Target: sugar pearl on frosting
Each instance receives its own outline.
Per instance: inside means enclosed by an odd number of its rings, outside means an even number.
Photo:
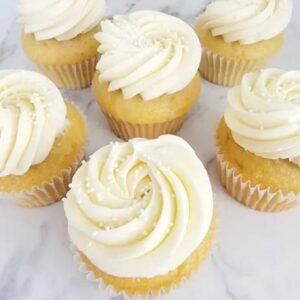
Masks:
[[[93,236],[95,237],[100,233],[96,230],[94,230],[92,233]]]

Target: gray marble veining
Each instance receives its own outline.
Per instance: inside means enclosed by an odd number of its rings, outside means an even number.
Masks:
[[[200,270],[181,288],[162,298],[173,300],[300,300],[300,208],[278,214],[266,214],[247,209],[231,199],[222,188],[215,173],[214,154],[214,134],[217,123],[223,113],[226,103],[226,88],[216,86],[203,80],[201,97],[179,134],[191,144],[207,168],[212,182],[218,218],[218,232],[215,245],[210,258],[202,265]],[[87,299],[91,300],[108,299],[107,295],[94,284],[86,280],[84,275],[80,273],[72,257],[67,236],[66,223],[61,202],[46,208],[30,209],[21,208],[2,201],[0,205],[0,300],[76,300]],[[16,23],[15,0],[0,0],[0,69],[12,68],[37,69],[25,56],[20,45],[20,26]],[[151,9],[160,10],[180,17],[192,25],[208,1],[198,0],[107,0],[108,6],[107,16],[143,9]],[[89,89],[81,91],[63,91],[65,97],[76,103],[85,114],[87,118],[89,134],[88,155],[115,138],[111,132],[92,97]],[[285,34],[285,44],[280,54],[272,60],[272,65],[286,69],[300,69],[299,49],[300,45],[300,2],[295,0],[293,19]]]

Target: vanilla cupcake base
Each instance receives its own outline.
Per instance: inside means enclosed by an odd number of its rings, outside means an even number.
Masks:
[[[290,193],[286,195],[279,191],[275,193],[270,191],[270,189],[266,189],[262,188],[259,184],[253,185],[250,180],[246,181],[246,182],[242,180],[242,176],[237,171],[235,168],[230,168],[228,162],[224,160],[224,156],[221,154],[218,148],[216,158],[218,174],[219,174],[222,185],[226,188],[227,192],[236,200],[242,204],[250,208],[261,211],[270,212],[277,212],[286,210],[294,207],[300,204],[300,195],[295,195],[294,193]]]
[[[84,152],[82,152],[69,168],[62,171],[60,176],[56,176],[52,178],[49,182],[45,182],[39,186],[35,186],[28,190],[23,190],[19,192],[12,192],[10,193],[0,192],[0,199],[7,199],[11,201],[20,206],[27,207],[36,207],[47,206],[56,202],[60,201],[66,194],[69,188],[70,183],[74,174],[80,165],[82,160],[84,159]]]
[[[181,129],[185,120],[186,115],[167,121],[159,123],[150,123],[144,124],[140,123],[140,124],[136,123],[136,124],[120,120],[115,118],[103,110],[102,111],[105,116],[108,123],[112,129],[115,134],[122,139],[126,140],[137,137],[141,137],[151,139],[155,138],[163,134],[174,134]]]
[[[265,64],[265,60],[242,60],[234,58],[225,57],[215,53],[207,49],[203,48],[202,58],[199,70],[201,75],[206,79],[211,82],[218,85],[229,86],[234,86],[240,84],[241,81],[244,74],[251,72],[257,71],[263,68]]]
[[[36,40],[34,34],[22,34],[22,46],[25,52],[31,60],[35,62],[43,72],[47,76],[60,88],[71,89],[82,89],[90,86],[96,69],[96,65],[99,57],[97,50],[99,43],[94,39],[94,35],[100,30],[100,26],[96,26],[84,34],[80,34],[69,40],[57,41],[56,39],[42,40]]]
[[[132,299],[146,299],[150,297],[158,297],[168,293],[177,288],[193,274],[198,268],[202,262],[206,260],[212,247],[213,242],[216,230],[216,216],[215,212],[210,227],[206,236],[201,244],[190,256],[184,263],[174,270],[165,275],[147,279],[141,278],[121,278],[113,276],[103,272],[93,265],[89,259],[73,245],[70,246],[74,254],[74,258],[78,263],[80,267],[80,271],[84,273],[88,280],[96,283],[109,294],[110,297],[123,296],[126,300],[129,296]]]
[[[136,137],[151,138],[155,138],[164,134],[175,134],[182,126],[186,116],[198,100],[201,89],[201,79],[198,71],[191,82],[182,90],[172,94],[165,94],[157,98],[150,101],[145,101],[139,94],[129,99],[125,100],[121,90],[109,91],[109,83],[99,79],[99,74],[98,70],[95,74],[92,86],[92,90],[96,101],[106,118],[114,133],[118,136],[126,140]]]

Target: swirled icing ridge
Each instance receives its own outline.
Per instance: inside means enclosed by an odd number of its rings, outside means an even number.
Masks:
[[[100,149],[90,157],[89,161],[82,166],[74,176],[71,188],[64,202],[64,206],[71,240],[79,250],[83,252],[98,268],[109,274],[122,277],[141,277],[146,278],[164,274],[178,267],[201,243],[206,235],[212,220],[212,192],[208,176],[202,164],[192,149],[185,141],[178,137],[166,135],[154,140],[134,139],[124,143],[113,143]]]
[[[43,161],[48,155],[58,134],[62,131],[65,125],[66,109],[63,99],[59,91],[53,83],[48,79],[40,74],[28,71],[18,70],[8,70],[6,71],[0,71],[0,177],[11,175],[23,175],[30,167]]]
[[[229,43],[238,41],[242,44],[252,44],[261,41],[270,39],[281,33],[287,26],[292,17],[292,0],[286,0],[231,0],[227,1],[221,0],[216,0],[209,5],[200,19],[200,26],[206,30],[210,30],[213,36],[223,36],[224,40]]]
[[[101,19],[103,18],[105,7],[105,0],[65,0],[61,1],[53,0],[21,0],[18,8],[19,20],[24,26],[24,33],[33,33],[37,40],[46,40],[54,38],[59,41],[65,40],[69,40],[79,35],[87,32],[100,23]]]
[[[112,21],[106,20],[101,23],[102,32],[96,34],[96,38],[100,43],[99,52],[102,54],[97,66],[100,73],[100,79],[109,82],[109,91],[122,90],[125,100],[137,95],[141,95],[144,100],[150,100],[158,97],[164,94],[171,94],[181,90],[187,86],[192,80],[197,72],[200,63],[201,55],[201,47],[197,36],[192,28],[180,19],[159,12],[151,11],[140,11],[127,15],[119,15],[114,17]]]

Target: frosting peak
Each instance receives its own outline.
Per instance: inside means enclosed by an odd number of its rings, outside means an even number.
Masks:
[[[292,0],[223,0],[216,0],[209,5],[200,19],[200,24],[203,29],[210,30],[213,36],[223,36],[225,42],[229,43],[238,41],[242,44],[251,44],[272,38],[279,34],[287,27],[292,15]]]
[[[257,73],[249,73],[243,76],[241,85],[233,88],[229,91],[228,96],[229,106],[225,113],[225,120],[233,135],[234,140],[245,149],[250,151],[259,156],[271,159],[291,159],[300,156],[300,71],[292,71],[286,72],[279,69],[267,69]]]
[[[64,202],[65,213],[67,217],[70,237],[75,246],[87,256],[96,267],[109,274],[122,277],[138,277],[147,278],[165,274],[177,268],[200,245],[207,233],[211,223],[213,210],[212,193],[208,176],[202,164],[192,149],[185,141],[178,137],[166,135],[154,140],[135,139],[122,143],[113,143],[100,149],[90,157],[90,160],[81,167],[74,176],[71,188]]]
[[[58,134],[65,128],[66,108],[62,97],[59,91],[51,81],[38,73],[20,70],[6,70],[0,72],[0,177],[11,175],[23,175],[30,167],[43,161],[48,155]]]
[[[34,33],[36,40],[46,40],[54,38],[59,41],[72,39],[78,35],[87,32],[100,23],[101,19],[103,18],[105,7],[105,0],[65,0],[61,1],[53,0],[21,0],[19,6],[18,6],[19,20],[24,26],[24,33]]]
[[[95,37],[100,43],[99,52],[102,54],[97,66],[100,73],[99,79],[110,82],[109,87],[109,91],[122,90],[125,100],[140,94],[144,100],[150,100],[158,97],[164,94],[171,94],[181,90],[187,86],[192,80],[197,72],[201,58],[201,47],[197,36],[192,28],[183,21],[175,17],[154,11],[140,11],[127,15],[118,15],[114,17],[112,21],[106,20],[101,23],[102,32],[98,33]]]

